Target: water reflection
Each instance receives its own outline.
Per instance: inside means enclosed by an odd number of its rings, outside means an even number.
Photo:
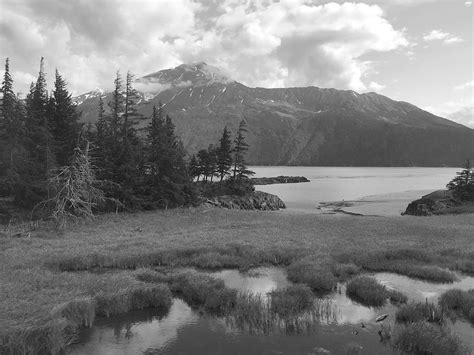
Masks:
[[[381,325],[374,320],[380,313],[386,313],[390,316],[383,322],[387,325],[393,324],[396,308],[389,303],[379,310],[357,304],[346,297],[344,285],[338,285],[338,291],[316,302],[326,303],[331,306],[331,317],[307,314],[301,315],[301,322],[307,320],[311,325],[311,332],[296,332],[274,331],[264,335],[252,333],[235,326],[229,319],[213,317],[201,314],[191,308],[181,300],[175,299],[168,313],[146,311],[132,312],[127,315],[98,320],[93,328],[82,332],[79,344],[71,348],[70,353],[78,354],[186,354],[344,354],[351,351],[374,354],[392,354],[390,347],[381,343],[377,333]],[[273,268],[259,268],[245,274],[231,269],[213,273],[213,277],[223,280],[227,286],[238,290],[262,295],[262,300],[266,300],[266,295],[273,290],[284,288],[291,284],[287,279],[285,270]],[[464,289],[474,288],[474,277],[462,277],[460,281],[453,284],[434,284],[410,279],[403,276],[385,273],[373,275],[388,287],[396,289],[406,294],[410,300],[420,301],[429,295],[430,301],[435,301],[444,290],[454,287]],[[470,349],[474,349],[472,335],[473,329],[471,325],[465,322],[456,322],[452,327]]]

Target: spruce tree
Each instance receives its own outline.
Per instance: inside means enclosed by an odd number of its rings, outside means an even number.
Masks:
[[[72,156],[77,145],[79,135],[81,127],[79,123],[79,114],[70,94],[67,89],[65,80],[61,77],[60,73],[56,69],[54,88],[52,99],[52,113],[50,123],[52,137],[54,141],[54,150],[57,163],[60,166],[64,166],[69,165]]]
[[[216,152],[217,158],[217,171],[219,175],[221,183],[225,176],[229,175],[229,171],[232,165],[232,144],[230,136],[230,133],[225,126],[222,136],[219,141],[219,145]]]
[[[196,181],[199,181],[200,175],[200,169],[198,160],[195,154],[193,154],[190,159],[188,167],[188,170],[191,178],[193,181],[196,177],[197,178]]]
[[[119,71],[117,71],[115,80],[114,81],[114,90],[112,94],[112,101],[108,103],[111,110],[110,120],[109,127],[111,135],[114,139],[118,139],[119,133],[122,129],[121,119],[124,112],[124,105],[123,88],[122,79]]]
[[[55,165],[52,148],[52,138],[49,127],[48,106],[49,101],[47,92],[45,75],[44,70],[44,58],[41,58],[40,69],[36,83],[31,85],[30,92],[27,97],[26,104],[26,113],[24,143],[26,154],[25,161],[21,168],[19,184],[15,192],[17,202],[26,205],[33,205],[49,196],[48,181],[49,174]]]
[[[122,128],[123,134],[126,138],[127,137],[131,128],[133,124],[132,120],[141,116],[137,112],[137,101],[139,98],[139,94],[133,86],[133,75],[129,72],[127,72],[125,87],[124,98],[124,107]]]
[[[245,159],[245,155],[248,150],[248,145],[245,141],[245,133],[249,131],[246,128],[246,124],[245,120],[242,120],[239,125],[237,135],[234,141],[234,154],[233,179],[241,180],[250,176],[254,174],[254,172],[248,169],[246,165]]]
[[[456,196],[463,200],[474,200],[474,172],[469,159],[467,159],[466,162],[461,171],[456,173],[457,176],[452,179],[447,185],[448,189],[453,191]]]
[[[0,188],[0,194],[9,194],[12,192],[14,176],[16,175],[19,157],[22,119],[21,114],[20,102],[15,95],[13,91],[13,80],[10,73],[9,66],[9,58],[6,58],[5,65],[5,69],[1,88],[2,98],[0,110],[0,184],[3,188]]]

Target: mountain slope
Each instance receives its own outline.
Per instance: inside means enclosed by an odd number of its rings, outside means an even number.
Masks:
[[[247,138],[250,145],[248,160],[250,164],[275,165],[336,165],[359,166],[457,166],[467,157],[474,157],[474,131],[456,123],[434,115],[406,102],[398,102],[376,93],[359,94],[349,90],[323,89],[315,87],[269,89],[248,87],[231,79],[219,70],[204,63],[193,63],[151,74],[136,80],[136,88],[142,93],[137,110],[148,118],[153,106],[162,102],[172,118],[188,152],[193,153],[217,141],[225,124],[232,131],[236,130],[241,119],[247,120],[249,131]],[[99,95],[106,102],[110,101],[110,94],[95,91],[78,97],[79,109],[83,111],[83,121],[95,122]],[[144,119],[136,122],[138,129],[144,129],[150,120]]]

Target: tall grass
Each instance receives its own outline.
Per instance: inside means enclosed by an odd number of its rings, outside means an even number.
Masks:
[[[293,282],[305,284],[315,291],[321,291],[326,292],[331,291],[337,286],[337,280],[332,272],[331,265],[323,261],[312,258],[305,258],[292,263],[288,268],[288,279]]]
[[[452,312],[458,316],[463,317],[468,320],[472,323],[474,323],[474,289],[467,291],[456,289],[452,289],[443,293],[440,297],[438,302],[440,307],[444,310]]]
[[[364,305],[370,306],[379,307],[383,306],[386,302],[388,295],[388,291],[385,286],[378,282],[375,278],[367,276],[359,276],[348,282],[346,292],[348,297]]]
[[[434,282],[445,283],[450,283],[458,280],[454,273],[444,268],[438,266],[435,264],[442,264],[455,268],[459,266],[459,263],[444,257],[426,251],[410,249],[395,249],[397,250],[377,251],[372,251],[368,252],[343,254],[336,257],[341,261],[347,262],[351,261],[365,270],[377,272],[393,272],[413,278]]]
[[[397,310],[395,317],[398,323],[413,323],[423,321],[434,323],[442,324],[444,320],[443,311],[438,307],[434,304],[427,301],[425,302],[412,302],[404,305]]]
[[[444,328],[437,325],[421,321],[419,321],[402,326],[398,326],[395,330],[392,343],[393,347],[397,350],[409,354],[416,354],[449,355],[466,354],[470,353],[462,346],[460,339]]]

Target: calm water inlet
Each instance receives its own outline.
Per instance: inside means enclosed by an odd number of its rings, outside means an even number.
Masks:
[[[71,348],[71,354],[243,354],[344,354],[351,350],[369,354],[394,354],[390,347],[380,342],[377,332],[382,327],[374,319],[383,312],[390,315],[384,322],[384,326],[393,326],[396,307],[388,303],[382,308],[376,309],[360,305],[345,296],[345,286],[340,284],[337,292],[325,297],[333,305],[335,317],[330,320],[323,320],[310,332],[289,335],[282,331],[276,331],[267,335],[252,334],[232,327],[225,319],[202,314],[192,309],[181,300],[175,299],[170,310],[164,313],[149,311],[132,312],[126,315],[98,320],[93,328],[84,330],[81,334],[80,343]],[[273,290],[286,287],[290,284],[284,270],[272,268],[258,268],[242,274],[235,270],[226,270],[212,274],[213,277],[223,280],[227,286],[245,292],[258,293],[264,295]],[[458,288],[465,289],[474,288],[474,277],[461,277],[460,281],[447,285],[433,284],[421,281],[415,281],[403,276],[386,273],[381,273],[374,276],[381,282],[404,293],[412,300],[423,300],[427,297],[434,302],[443,291],[449,288]],[[465,322],[456,322],[452,329],[463,339],[465,344],[474,350],[472,339],[473,326]]]

